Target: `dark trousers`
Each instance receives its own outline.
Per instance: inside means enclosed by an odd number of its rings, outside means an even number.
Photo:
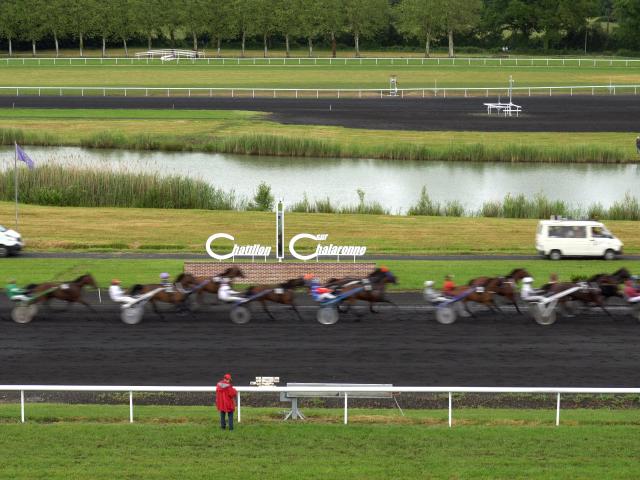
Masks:
[[[233,430],[233,412],[228,412],[228,413],[220,411],[220,419],[221,429],[225,429],[227,424],[225,416],[228,416],[228,420],[229,430]]]

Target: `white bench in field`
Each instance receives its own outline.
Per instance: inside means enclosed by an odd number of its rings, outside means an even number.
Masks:
[[[483,103],[487,108],[487,114],[491,115],[494,109],[498,114],[502,113],[506,116],[511,116],[515,113],[517,117],[522,111],[522,106],[511,103],[502,103],[498,102],[496,103]]]
[[[292,419],[293,420],[300,419],[304,420],[306,418],[299,409],[297,401],[301,398],[345,398],[345,392],[341,392],[340,389],[346,387],[370,387],[393,388],[393,384],[361,384],[339,383],[287,383],[287,387],[326,387],[327,391],[312,391],[314,392],[302,391],[298,392],[294,391],[281,392],[280,397],[281,402],[291,402],[291,409],[285,416],[284,420]],[[387,392],[348,392],[348,398],[374,399],[379,398],[395,398],[393,392],[389,391]]]

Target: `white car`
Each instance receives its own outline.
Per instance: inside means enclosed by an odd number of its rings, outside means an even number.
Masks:
[[[15,254],[19,252],[23,249],[24,245],[20,234],[16,231],[5,227],[0,224],[0,257],[4,257]]]
[[[539,221],[536,236],[536,249],[539,254],[547,256],[554,261],[566,256],[587,256],[600,257],[610,261],[623,252],[623,243],[608,230],[602,223],[594,221],[554,220]]]

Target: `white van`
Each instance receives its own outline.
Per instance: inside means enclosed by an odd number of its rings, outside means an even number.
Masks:
[[[623,243],[606,229],[602,223],[594,221],[557,220],[545,220],[538,223],[536,238],[536,248],[539,254],[547,256],[554,261],[566,256],[591,256],[602,257],[607,260],[612,260],[617,255],[622,254]]]
[[[12,229],[8,229],[0,224],[0,257],[5,257],[14,254],[18,253],[24,247],[24,243],[19,233]]]

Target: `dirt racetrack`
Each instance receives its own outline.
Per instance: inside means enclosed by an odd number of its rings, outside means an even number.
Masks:
[[[441,131],[511,131],[534,132],[635,132],[639,130],[640,106],[640,97],[631,95],[583,96],[554,96],[514,97],[514,102],[522,106],[525,112],[519,117],[506,118],[495,114],[488,116],[482,103],[498,101],[495,97],[405,99],[393,98],[371,99],[318,99],[220,98],[195,97],[187,98],[148,97],[88,97],[56,96],[48,97],[26,96],[15,97],[5,96],[0,97],[0,108],[120,108],[246,110],[270,112],[273,120],[286,124],[328,125],[367,129]]]
[[[197,313],[194,318],[169,315],[163,322],[148,311],[142,324],[133,327],[120,323],[116,305],[98,305],[98,314],[87,314],[80,305],[66,312],[41,312],[31,324],[21,325],[9,321],[10,307],[5,299],[0,304],[0,384],[210,385],[224,372],[233,371],[237,384],[245,385],[256,376],[280,376],[283,381],[385,383],[400,385],[637,387],[640,383],[640,351],[635,342],[640,334],[640,325],[621,309],[614,311],[615,320],[590,312],[577,318],[560,318],[555,325],[544,327],[535,324],[530,318],[511,313],[501,316],[480,312],[478,319],[464,318],[449,326],[436,324],[432,311],[426,311],[418,295],[406,294],[392,297],[401,304],[400,309],[389,308],[376,315],[367,315],[358,323],[349,314],[332,326],[322,326],[315,321],[315,308],[303,307],[304,322],[299,322],[291,313],[277,310],[274,322],[258,311],[250,324],[240,326],[230,323],[226,307]]]

